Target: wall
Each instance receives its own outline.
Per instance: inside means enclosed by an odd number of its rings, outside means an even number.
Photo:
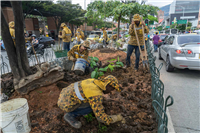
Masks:
[[[39,29],[39,23],[37,18],[27,18],[25,19],[26,31],[30,34],[36,34],[37,37],[40,36]]]
[[[198,22],[197,28],[200,28],[200,9],[199,9]]]
[[[7,22],[8,23],[12,21],[14,21],[14,16],[13,11],[11,7],[3,7],[2,10],[5,18]]]

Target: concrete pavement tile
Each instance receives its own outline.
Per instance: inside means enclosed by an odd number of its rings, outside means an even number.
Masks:
[[[189,133],[189,132],[186,128],[176,127],[174,125],[175,131],[177,133]]]
[[[200,130],[198,131],[188,129],[188,132],[191,133],[200,133]]]

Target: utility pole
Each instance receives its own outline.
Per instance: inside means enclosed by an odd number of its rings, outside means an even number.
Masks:
[[[86,11],[86,0],[84,0],[84,8]]]

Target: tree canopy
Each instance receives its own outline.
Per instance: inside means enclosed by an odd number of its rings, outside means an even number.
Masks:
[[[157,14],[157,10],[159,10],[159,8],[154,6],[146,5],[142,5],[136,2],[137,3],[122,3],[119,1],[114,1],[113,0],[105,2],[101,1],[96,1],[88,5],[87,11],[90,12],[95,12],[95,15],[100,17],[104,19],[109,18],[113,19],[113,20],[118,22],[118,29],[119,29],[120,23],[121,21],[127,23],[125,22],[129,22],[129,16],[132,14],[136,14],[136,13],[141,15],[144,17],[148,17],[149,14]],[[119,34],[119,30],[118,31],[118,36]]]

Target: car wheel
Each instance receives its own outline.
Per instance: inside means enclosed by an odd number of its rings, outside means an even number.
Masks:
[[[162,59],[160,51],[160,47],[158,51],[158,56],[159,60],[163,60]]]
[[[174,71],[174,67],[171,65],[169,56],[167,56],[166,63],[166,70],[167,72],[171,72]]]

